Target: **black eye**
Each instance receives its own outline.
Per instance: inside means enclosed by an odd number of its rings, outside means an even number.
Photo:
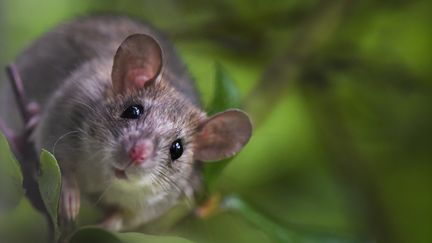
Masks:
[[[171,158],[172,160],[176,160],[176,159],[180,158],[183,152],[183,148],[182,143],[180,139],[176,139],[172,144],[170,148],[170,152]]]
[[[144,110],[143,106],[139,105],[133,105],[129,107],[121,114],[121,118],[132,119],[137,119],[142,115]]]

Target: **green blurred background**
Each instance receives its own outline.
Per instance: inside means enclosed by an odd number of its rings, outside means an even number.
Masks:
[[[122,13],[146,19],[164,31],[172,39],[196,80],[206,105],[213,99],[216,61],[223,66],[238,86],[244,100],[243,106],[251,115],[255,125],[255,132],[249,144],[225,169],[216,186],[222,193],[239,195],[256,209],[284,228],[301,234],[336,235],[365,242],[432,242],[432,57],[432,1],[370,1],[329,1],[307,0],[264,1],[228,0],[211,1],[177,0],[142,1],[122,0],[0,0],[0,62],[2,66],[11,61],[27,45],[43,33],[58,24],[73,17],[95,13]],[[223,213],[203,221],[186,221],[170,232],[198,242],[273,242],[273,238],[237,214]],[[0,223],[3,230],[18,227],[36,239],[45,231],[43,218],[27,213],[28,205],[21,206],[14,220]]]

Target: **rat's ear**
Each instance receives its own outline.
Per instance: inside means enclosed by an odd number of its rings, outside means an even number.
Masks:
[[[160,46],[155,39],[148,35],[142,34],[134,34],[127,37],[122,43],[115,54],[112,72],[111,74],[113,87],[115,93],[122,93],[143,88],[156,80],[159,76],[161,72],[163,60],[162,59],[162,51]]]
[[[233,109],[216,114],[202,123],[195,138],[195,144],[194,159],[202,161],[214,161],[224,159],[232,156],[239,152],[243,148],[250,138],[252,131],[252,124],[247,114],[241,110]]]

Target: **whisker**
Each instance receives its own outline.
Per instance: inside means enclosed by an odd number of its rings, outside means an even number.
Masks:
[[[164,171],[160,171],[161,179],[163,179],[166,183],[170,185],[180,193],[180,195],[185,196],[188,205],[191,209],[193,207],[193,203],[184,190],[184,189],[178,186],[175,181],[172,180]],[[189,181],[188,177],[181,176],[180,179],[182,180],[186,180],[187,183],[185,184],[190,184]],[[170,169],[165,165],[161,165],[162,167],[162,169]],[[182,174],[180,173],[179,173],[180,175]]]
[[[99,197],[96,201],[93,206],[97,206],[98,204],[106,194],[111,187],[112,187],[113,183],[114,182],[110,182],[110,183],[103,191]]]
[[[71,131],[64,134],[59,137],[54,144],[52,149],[54,157],[56,155],[55,152],[56,147],[59,141],[60,141],[67,136],[74,133],[80,133],[80,131],[76,130],[75,131]]]
[[[88,104],[87,104],[83,101],[79,99],[73,98],[69,101],[75,105],[76,104],[80,105],[86,108],[90,111],[91,111],[96,114],[99,114],[100,112],[100,111],[95,109]]]

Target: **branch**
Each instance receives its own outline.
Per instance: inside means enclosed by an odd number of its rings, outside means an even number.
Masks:
[[[26,108],[27,107],[27,103],[23,82],[19,74],[17,66],[13,63],[12,63],[6,67],[6,72],[10,82],[19,110],[19,111],[24,122],[25,125],[29,122],[30,116]]]
[[[14,133],[12,131],[1,118],[0,116],[0,131],[4,134],[7,139],[7,140],[11,142],[12,141],[14,137]],[[12,146],[16,145],[12,143],[10,145]]]
[[[19,134],[15,134],[9,129],[6,126],[0,119],[0,127],[4,132],[10,143],[17,158],[21,165],[24,180],[23,182],[23,186],[26,191],[26,195],[33,205],[37,209],[47,216],[47,212],[41,197],[36,179],[36,175],[39,170],[39,158],[34,146],[33,142],[29,139],[33,128],[37,122],[37,116],[38,108],[32,103],[28,103],[25,93],[23,82],[19,74],[16,64],[13,63],[6,67],[6,72],[9,79],[18,108],[25,126],[24,130]]]

